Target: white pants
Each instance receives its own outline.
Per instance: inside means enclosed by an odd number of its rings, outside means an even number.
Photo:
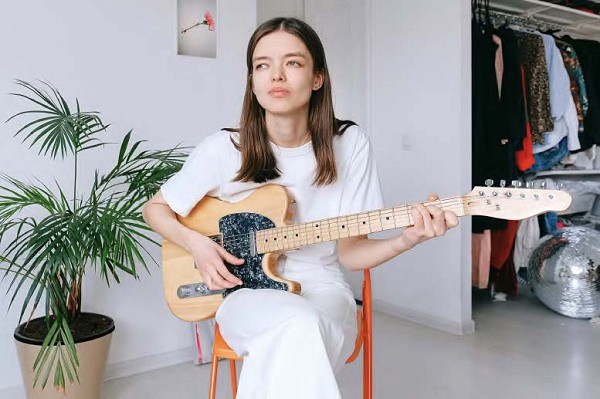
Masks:
[[[244,357],[237,399],[332,399],[341,398],[335,375],[352,352],[356,337],[356,306],[351,290],[341,284],[330,283],[310,286],[303,285],[301,295],[277,290],[257,290],[241,289],[227,297],[218,310],[216,319],[225,340],[237,354]]]

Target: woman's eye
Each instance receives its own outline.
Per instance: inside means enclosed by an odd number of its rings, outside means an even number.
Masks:
[[[302,65],[299,62],[295,61],[290,61],[289,60],[288,65],[295,67],[298,67]]]
[[[255,70],[264,69],[268,66],[267,65],[263,63],[264,64],[258,64],[255,66]]]

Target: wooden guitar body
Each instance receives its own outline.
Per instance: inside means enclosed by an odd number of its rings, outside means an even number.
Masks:
[[[197,321],[212,317],[225,296],[235,290],[241,288],[270,288],[286,290],[296,293],[301,292],[299,283],[283,279],[277,275],[277,264],[278,252],[259,254],[256,250],[254,236],[255,231],[284,226],[291,222],[293,214],[293,201],[282,186],[268,185],[256,191],[246,199],[236,203],[228,203],[207,196],[198,203],[188,216],[178,218],[182,224],[211,238],[222,246],[230,253],[246,261],[242,266],[226,265],[230,271],[244,282],[244,286],[222,291],[211,291],[206,287],[190,253],[167,240],[163,241],[162,257],[163,269],[163,282],[166,298],[171,311],[178,317],[187,321]]]

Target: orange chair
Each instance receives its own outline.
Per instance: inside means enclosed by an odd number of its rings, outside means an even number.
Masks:
[[[363,347],[363,399],[372,399],[372,318],[371,287],[370,272],[367,268],[364,272],[364,277],[362,290],[363,296],[362,309],[357,310],[358,332],[354,350],[350,357],[347,359],[346,363],[354,362]],[[237,393],[236,361],[241,361],[244,359],[237,355],[228,345],[223,338],[220,333],[218,324],[216,324],[214,341],[209,394],[209,399],[215,399],[216,395],[216,384],[219,358],[229,359],[233,398]]]

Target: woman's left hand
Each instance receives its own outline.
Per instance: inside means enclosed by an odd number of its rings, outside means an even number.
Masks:
[[[444,235],[448,229],[452,228],[458,225],[458,218],[453,212],[444,210],[439,207],[434,205],[430,205],[426,207],[419,203],[415,203],[411,209],[411,213],[414,223],[413,225],[405,229],[395,240],[397,244],[404,250],[409,249],[429,239]],[[440,198],[435,194],[431,194],[428,198],[428,202],[436,201]]]

